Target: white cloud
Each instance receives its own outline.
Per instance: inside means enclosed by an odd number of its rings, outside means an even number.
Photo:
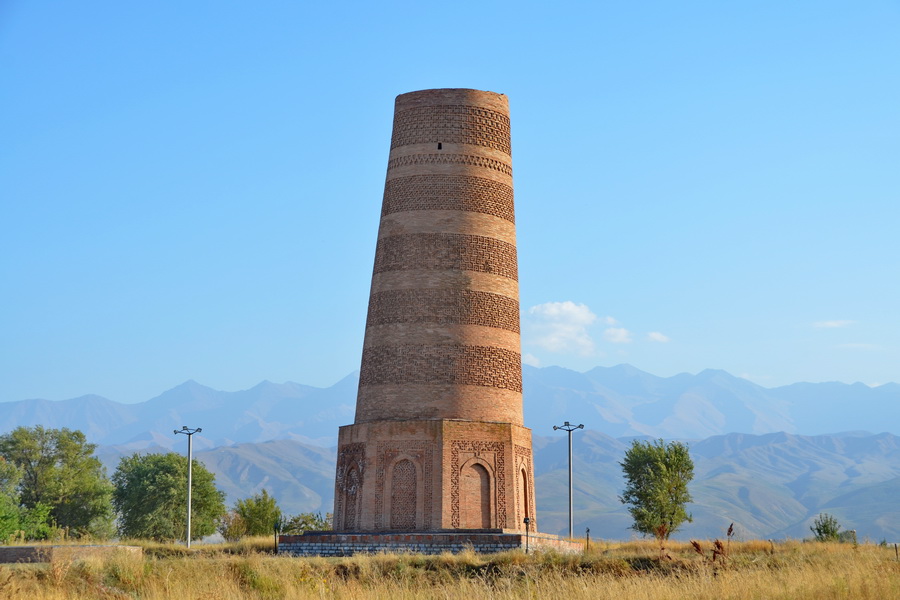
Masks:
[[[629,343],[632,341],[631,336],[631,332],[624,328],[618,328],[610,327],[604,331],[603,335],[606,340],[612,343]]]
[[[664,334],[660,332],[651,332],[647,334],[649,340],[662,343],[666,343],[670,341],[670,338]]]
[[[533,355],[529,353],[522,355],[522,362],[523,364],[535,367],[540,367],[541,363],[539,359]]]
[[[811,325],[816,328],[837,328],[846,327],[851,325],[856,322],[852,320],[829,320],[827,321],[821,321],[815,322]]]
[[[586,328],[597,320],[597,316],[584,304],[577,304],[571,301],[549,302],[531,307],[528,312],[529,317],[530,342],[551,352],[569,352],[573,351],[583,355],[591,354],[594,350],[594,342]]]
[[[859,350],[874,350],[880,348],[877,345],[868,343],[845,343],[834,346],[836,348],[840,349]]]

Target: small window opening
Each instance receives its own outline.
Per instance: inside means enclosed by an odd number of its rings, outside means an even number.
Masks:
[[[437,146],[437,149],[440,150],[442,149],[442,143],[439,142]]]

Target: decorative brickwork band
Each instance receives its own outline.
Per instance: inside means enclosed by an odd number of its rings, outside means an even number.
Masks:
[[[396,235],[378,239],[374,273],[390,271],[422,269],[431,270],[458,270],[490,273],[517,280],[517,263],[516,246],[503,241],[482,236],[445,233],[415,233],[417,234]]]
[[[501,348],[482,346],[440,345],[398,345],[365,347],[363,353],[359,386],[385,384],[441,384],[472,385],[505,389],[522,392],[521,354]]]
[[[519,334],[519,304],[517,300],[502,295],[478,291],[450,289],[403,289],[371,293],[366,327],[396,323],[415,323],[476,325],[504,329]]]
[[[471,176],[437,175],[419,175],[392,179],[386,183],[382,208],[382,216],[398,212],[418,210],[450,210],[476,212],[496,216],[514,223],[514,213],[513,190],[511,186],[488,179]]]
[[[439,105],[437,106],[422,106],[404,110],[395,114],[391,145],[391,149],[404,145],[441,142],[471,144],[495,149],[511,155],[510,138],[510,119],[507,115],[485,108],[466,105]]]
[[[485,168],[494,170],[511,177],[512,173],[511,165],[501,161],[486,157],[460,154],[442,153],[430,153],[428,154],[415,154],[393,158],[388,161],[388,170],[414,165],[422,165],[459,164]]]

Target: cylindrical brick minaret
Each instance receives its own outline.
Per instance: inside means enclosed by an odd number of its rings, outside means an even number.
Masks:
[[[530,431],[523,427],[519,311],[509,112],[506,95],[467,89],[442,89],[408,93],[397,97],[363,351],[355,424],[341,428],[337,469],[334,528],[347,531],[481,529],[522,529],[525,515],[535,519]]]
[[[355,422],[379,420],[462,419],[522,424],[521,371],[518,291],[508,102],[505,95],[473,90],[451,89],[408,93],[397,98],[363,353]]]

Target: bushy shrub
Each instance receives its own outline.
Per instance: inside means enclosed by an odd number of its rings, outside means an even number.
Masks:
[[[810,529],[814,535],[816,541],[824,542],[829,541],[839,541],[841,526],[835,517],[826,513],[822,513],[816,517]]]

